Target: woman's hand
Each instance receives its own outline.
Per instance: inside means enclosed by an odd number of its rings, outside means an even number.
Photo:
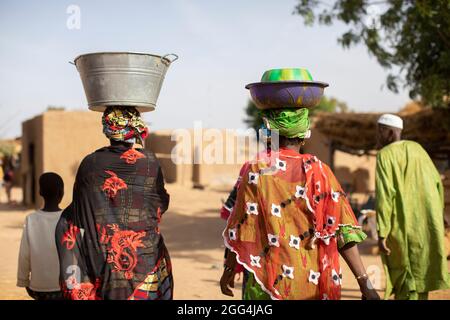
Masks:
[[[220,280],[220,285],[222,293],[225,295],[233,297],[234,295],[231,289],[229,287],[234,288],[234,279],[236,274],[234,270],[225,269]]]
[[[364,299],[371,300],[380,300],[379,295],[373,287],[367,275],[359,254],[359,252],[355,243],[349,243],[341,249],[340,253],[344,259],[347,263],[358,282],[360,289]]]
[[[220,285],[222,293],[225,295],[233,297],[234,296],[232,290],[228,287],[234,288],[234,279],[236,274],[235,269],[237,261],[236,258],[236,254],[228,250],[226,250],[226,254],[224,267],[224,271],[220,280]]]
[[[377,292],[373,287],[369,279],[367,278],[363,278],[357,281],[360,287],[360,290],[362,294],[362,299],[365,300],[380,300],[380,298]]]

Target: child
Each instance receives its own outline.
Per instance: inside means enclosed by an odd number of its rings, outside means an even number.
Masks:
[[[29,295],[36,300],[57,300],[62,299],[62,295],[59,284],[59,263],[57,251],[55,243],[55,229],[62,211],[59,206],[64,194],[64,184],[62,178],[56,173],[49,172],[41,175],[39,180],[40,194],[44,199],[44,208],[31,214],[26,218],[20,247],[18,269],[17,286],[26,288]]]

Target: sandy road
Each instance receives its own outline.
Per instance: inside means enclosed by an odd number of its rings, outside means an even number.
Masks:
[[[240,280],[236,283],[235,298],[227,297],[221,294],[218,282],[221,274],[223,261],[223,244],[221,234],[225,224],[218,214],[222,199],[226,198],[227,193],[223,191],[199,190],[173,185],[166,185],[171,197],[170,210],[163,216],[162,225],[162,231],[173,262],[175,287],[174,294],[175,299],[240,299]],[[24,289],[15,286],[16,282],[17,258],[20,241],[22,226],[25,216],[32,211],[16,206],[8,206],[0,203],[0,255],[2,263],[0,265],[0,299],[29,299]],[[342,299],[359,299],[360,295],[357,284],[346,264],[342,262],[343,280]],[[370,254],[371,247],[368,243],[360,248],[365,266],[379,272],[380,287],[384,287],[384,277],[379,256]],[[430,298],[435,299],[450,299],[450,290],[431,293]],[[14,197],[19,200],[20,190],[14,190]],[[4,194],[0,194],[0,201],[5,202]]]

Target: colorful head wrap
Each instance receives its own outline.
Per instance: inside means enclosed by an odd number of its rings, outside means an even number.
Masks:
[[[280,135],[289,138],[308,138],[309,134],[310,122],[308,116],[310,111],[306,108],[295,109],[287,108],[282,109],[273,109],[263,110],[261,113],[262,117],[266,119],[271,130],[278,130]]]
[[[117,141],[123,141],[129,143],[138,143],[143,145],[143,141],[148,135],[148,130],[138,111],[133,107],[119,107],[113,106],[106,109],[102,117],[103,131],[107,138]]]

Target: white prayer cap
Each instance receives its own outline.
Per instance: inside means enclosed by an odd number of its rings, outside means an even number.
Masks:
[[[378,123],[384,125],[401,129],[403,129],[403,120],[398,116],[391,114],[384,114],[378,119]]]
[[[311,130],[308,130],[305,135],[304,139],[308,139],[311,138]]]

